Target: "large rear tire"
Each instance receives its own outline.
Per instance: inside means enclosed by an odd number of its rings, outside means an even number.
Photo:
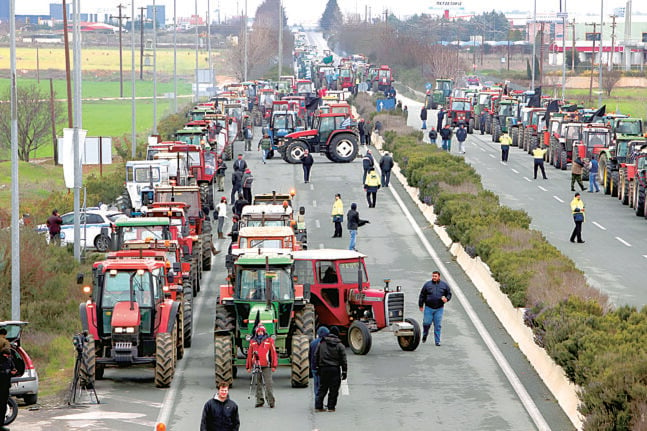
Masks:
[[[637,182],[637,178],[633,181],[636,182],[637,192],[635,208],[634,207],[636,216],[644,217],[645,205],[645,186]],[[639,176],[639,173],[635,174]]]
[[[185,280],[183,284],[183,307],[184,317],[183,321],[184,339],[184,348],[190,348],[192,344],[192,329],[193,309],[192,311],[193,303],[193,291],[190,280]]]
[[[348,343],[354,354],[361,355],[366,355],[370,350],[372,344],[372,340],[370,332],[367,326],[363,323],[359,321],[354,321],[351,325],[348,331]]]
[[[400,347],[403,351],[413,351],[419,346],[421,339],[421,332],[420,327],[417,321],[411,318],[405,318],[405,321],[409,323],[413,326],[413,336],[397,336],[398,343]]]
[[[215,380],[216,386],[223,381],[233,387],[233,376],[232,353],[233,348],[231,334],[225,335],[216,335],[214,338],[214,354]]]
[[[79,368],[79,379],[81,387],[90,389],[94,387],[96,362],[96,351],[94,339],[92,335],[88,335],[85,342],[83,344],[81,355],[81,360]]]
[[[619,175],[618,171],[611,171],[610,174],[610,192],[612,197],[617,197],[619,192]]]
[[[472,118],[470,118],[468,124],[468,132],[469,134],[473,134],[475,124],[475,120]]]
[[[285,152],[285,159],[288,163],[295,164],[300,163],[300,159],[304,154],[305,150],[309,148],[306,143],[302,141],[295,141],[290,143],[287,148]]]
[[[4,420],[4,425],[8,425],[12,423],[16,419],[19,410],[17,402],[14,398],[10,396],[7,401],[7,405]]]
[[[216,305],[216,310],[214,327],[214,331],[216,334],[220,332],[232,332],[235,328],[235,318],[234,314],[227,309],[223,304]]]
[[[291,370],[291,386],[294,388],[303,388],[308,386],[309,380],[309,340],[307,336],[303,335],[295,335],[292,338]]]
[[[176,355],[175,350],[175,338],[173,333],[158,333],[156,337],[155,371],[155,387],[167,387],[170,385],[174,375],[175,367],[175,361]]]
[[[328,152],[331,159],[338,163],[347,163],[351,162],[356,158],[359,148],[357,140],[354,135],[343,133],[333,137],[328,148]]]
[[[566,170],[568,162],[567,161],[567,152],[564,150],[563,149],[560,153],[559,165],[561,170]]]
[[[315,310],[313,304],[306,304],[303,308],[295,313],[294,318],[295,329],[294,333],[297,335],[302,335],[306,336],[308,340],[313,340],[315,337]]]

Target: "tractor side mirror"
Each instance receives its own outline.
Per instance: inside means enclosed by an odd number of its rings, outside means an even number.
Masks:
[[[175,276],[174,271],[173,272],[172,270],[167,273],[167,283],[172,284],[174,280]]]
[[[174,262],[172,266],[172,268],[173,272],[178,273],[182,272],[181,271],[181,262]]]
[[[80,285],[81,284],[83,284],[84,278],[84,274],[82,273],[77,273],[76,279],[76,283]]]

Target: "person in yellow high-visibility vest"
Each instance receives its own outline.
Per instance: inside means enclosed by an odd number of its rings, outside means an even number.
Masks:
[[[543,178],[543,179],[547,179],[544,167],[544,156],[548,150],[542,149],[538,146],[536,146],[532,153],[534,160],[534,179],[537,179],[537,172],[540,168]]]
[[[509,133],[504,133],[500,136],[499,141],[501,145],[502,158],[502,162],[507,163],[508,159],[509,151],[510,146],[512,142],[512,138],[507,134]]]

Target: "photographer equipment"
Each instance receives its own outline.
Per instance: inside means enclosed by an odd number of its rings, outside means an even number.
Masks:
[[[262,384],[263,390],[265,389],[265,383],[263,374],[261,366],[259,361],[258,352],[253,352],[253,365],[251,374],[252,374],[250,383],[250,387],[248,395],[248,399],[252,398],[251,397],[252,391],[255,385]]]
[[[74,368],[72,385],[71,383],[70,397],[68,401],[68,405],[73,405],[80,404],[80,400],[83,390],[87,394],[90,403],[94,403],[93,399],[96,399],[96,404],[100,404],[94,385],[94,381],[90,384],[82,385],[80,377],[81,371],[81,367],[86,371],[90,369],[94,370],[94,364],[91,368],[86,362],[86,360],[83,354],[84,348],[88,340],[87,337],[87,333],[79,333],[74,335],[72,341],[77,353]]]

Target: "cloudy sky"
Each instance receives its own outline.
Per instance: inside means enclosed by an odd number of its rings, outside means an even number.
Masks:
[[[460,7],[449,7],[451,16],[468,16],[473,13],[495,10],[507,12],[531,13],[535,0],[412,0],[337,0],[343,14],[359,14],[363,17],[367,12],[370,4],[370,15],[374,17],[388,9],[400,17],[420,13],[442,14],[443,7],[437,4],[460,4]],[[246,0],[177,0],[178,16],[187,16],[194,13],[197,5],[198,13],[204,16],[209,4],[214,20],[218,20],[216,11],[220,8],[221,19],[239,14],[244,9]],[[308,25],[318,21],[328,0],[282,0],[290,23]],[[605,15],[611,15],[616,8],[625,6],[626,0],[562,0],[566,5],[566,9],[570,16],[590,13],[599,15],[602,3],[604,5]],[[104,12],[110,14],[117,14],[117,4],[123,4],[130,10],[132,1],[135,1],[135,8],[153,4],[153,0],[81,0],[81,12]],[[39,13],[48,14],[50,3],[61,3],[61,0],[15,0],[17,14]],[[541,0],[537,2],[537,14],[558,12],[560,8],[560,0]],[[634,13],[647,13],[647,3],[643,0],[633,0]],[[165,5],[167,9],[167,17],[173,17],[173,0],[156,0],[156,4]],[[248,13],[252,15],[262,0],[247,0]],[[66,0],[70,7],[73,0]]]

